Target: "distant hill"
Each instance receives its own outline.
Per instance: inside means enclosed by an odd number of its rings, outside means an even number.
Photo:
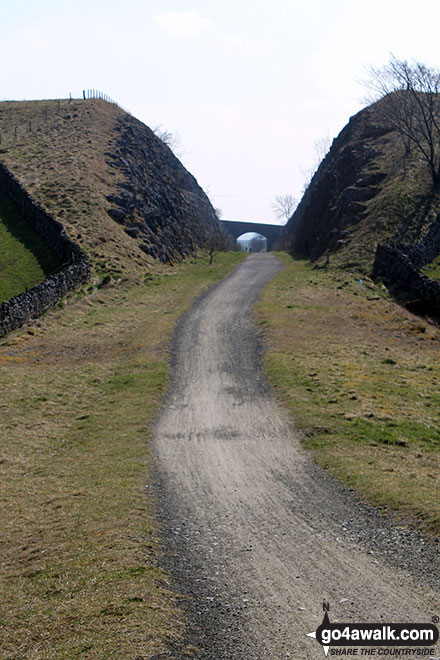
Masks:
[[[194,178],[177,159],[167,145],[146,126],[114,104],[98,99],[89,100],[5,102],[0,103],[0,159],[39,203],[63,224],[69,236],[81,246],[90,258],[96,270],[116,276],[136,275],[150,269],[155,261],[172,262],[207,244],[213,235],[224,236],[224,232],[207,197]]]
[[[389,240],[412,243],[423,238],[440,209],[440,194],[432,191],[430,177],[425,166],[416,155],[407,156],[399,133],[388,127],[382,111],[382,100],[355,114],[334,141],[329,152],[320,165],[295,212],[283,232],[279,245],[295,253],[315,260],[328,255],[334,263],[345,265],[349,264],[362,270],[371,271],[377,244]]]

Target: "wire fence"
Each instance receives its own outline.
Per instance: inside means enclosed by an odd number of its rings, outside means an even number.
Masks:
[[[91,89],[87,89],[89,90],[83,90],[83,98],[84,100],[89,99],[101,99],[119,106],[117,107],[120,107],[113,99],[103,92],[99,90]]]
[[[32,113],[26,113],[27,117],[22,120],[10,121],[8,115],[7,109],[4,109],[2,114],[0,114],[0,152],[1,148],[19,141],[21,137],[27,136],[31,133],[47,129],[52,122],[62,111],[71,107],[75,104],[87,101],[101,100],[115,105],[120,109],[124,110],[121,106],[108,95],[100,90],[92,89],[83,90],[82,98],[74,99],[70,94],[68,99],[60,99],[48,101],[36,102],[41,105],[41,109]]]

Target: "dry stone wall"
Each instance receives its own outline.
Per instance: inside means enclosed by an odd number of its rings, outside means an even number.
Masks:
[[[440,282],[432,279],[423,274],[419,269],[430,262],[440,253],[440,214],[426,235],[420,242],[413,245],[392,243],[381,244],[377,245],[373,270],[373,277],[383,279],[387,284],[391,284],[405,293],[409,301],[408,307],[413,311],[424,314],[431,314],[437,317],[440,315]]]
[[[40,284],[0,304],[0,336],[18,328],[31,319],[41,316],[45,311],[56,303],[67,293],[89,279],[90,275],[90,263],[87,257],[77,244],[68,237],[61,223],[44,210],[30,195],[4,164],[0,162],[0,186],[19,206],[23,215],[42,236],[59,256],[63,265],[61,269],[49,277]]]

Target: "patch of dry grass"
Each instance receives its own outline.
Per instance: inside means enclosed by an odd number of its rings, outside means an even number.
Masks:
[[[243,255],[236,254],[218,255],[212,267],[204,259],[185,263],[151,277],[144,285],[119,284],[92,292],[71,294],[66,308],[57,307],[33,324],[0,340],[0,377],[1,387],[0,514],[2,521],[0,583],[0,657],[6,659],[51,660],[73,658],[105,660],[149,657],[164,650],[168,640],[179,637],[182,623],[174,597],[167,588],[167,577],[157,566],[157,533],[148,492],[150,457],[148,446],[152,422],[165,390],[169,339],[176,320],[197,294],[213,282],[224,276]]]
[[[349,272],[318,267],[280,255],[286,267],[267,287],[257,313],[266,335],[269,350],[265,360],[267,373],[297,426],[304,432],[304,445],[311,449],[320,463],[371,501],[412,516],[426,528],[438,534],[440,530],[440,467],[439,463],[440,437],[439,413],[440,399],[439,328],[401,308],[389,299],[383,287]]]

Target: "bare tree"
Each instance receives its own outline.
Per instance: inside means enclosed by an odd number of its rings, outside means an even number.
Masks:
[[[181,157],[183,154],[181,146],[181,137],[178,133],[174,133],[165,129],[162,125],[158,125],[152,129],[156,136],[170,148],[176,156]]]
[[[370,67],[369,72],[370,76],[366,85],[377,97],[382,98],[382,110],[384,118],[390,126],[400,134],[407,152],[415,150],[425,162],[429,170],[434,187],[440,182],[440,72],[435,68],[429,68],[423,64],[415,61],[409,63],[405,60],[400,60],[391,55],[389,63],[380,68]]]
[[[317,170],[329,151],[332,143],[328,130],[324,135],[314,141],[313,145],[313,149],[315,156],[313,163],[309,168],[301,168],[302,175],[304,176],[304,182],[302,188],[302,192],[305,193],[310,184],[313,177]]]
[[[209,264],[213,264],[213,259],[216,254],[221,251],[228,251],[232,249],[233,240],[228,235],[216,230],[210,235],[208,239],[205,243],[205,246],[208,251],[209,259]]]
[[[318,138],[314,141],[313,146],[316,156],[316,170],[320,164],[330,150],[331,143],[331,139],[328,130],[322,137]]]
[[[283,195],[277,195],[272,203],[272,207],[275,213],[278,218],[285,218],[287,222],[292,215],[297,205],[297,199],[293,195],[289,194]]]

